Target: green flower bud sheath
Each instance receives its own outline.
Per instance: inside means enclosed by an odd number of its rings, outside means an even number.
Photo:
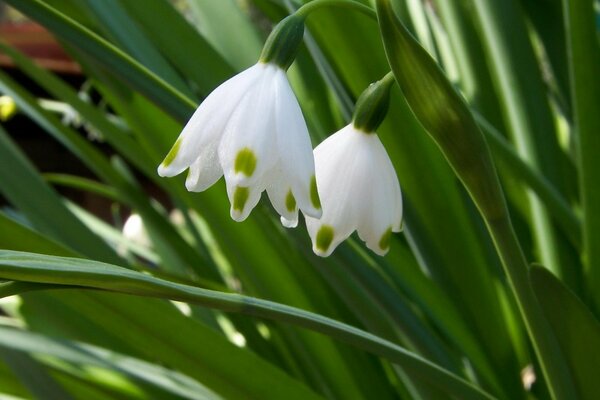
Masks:
[[[366,133],[374,133],[384,119],[387,114],[389,106],[389,95],[391,86],[394,81],[394,76],[391,72],[379,81],[372,84],[363,92],[357,101],[353,118],[353,124],[356,129]]]
[[[277,24],[267,39],[260,58],[260,62],[267,63],[272,63],[277,65],[286,71],[295,59],[295,58],[303,38],[305,17],[297,14],[292,14],[281,21]]]

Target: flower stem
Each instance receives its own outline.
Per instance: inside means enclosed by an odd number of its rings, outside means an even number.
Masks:
[[[314,0],[310,2],[305,4],[296,10],[295,14],[302,16],[306,16],[312,12],[320,8],[325,7],[331,7],[348,8],[353,9],[372,18],[376,21],[377,17],[375,11],[371,8],[363,4],[350,0]]]

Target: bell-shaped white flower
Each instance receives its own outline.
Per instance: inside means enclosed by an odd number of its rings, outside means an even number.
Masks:
[[[317,184],[320,189],[320,196],[323,212],[322,218],[316,219],[306,215],[306,223],[313,245],[313,250],[317,255],[325,257],[330,255],[336,247],[356,230],[359,236],[371,250],[380,255],[385,255],[389,249],[391,233],[400,231],[402,222],[402,200],[400,187],[395,170],[383,145],[375,133],[367,133],[350,124],[326,139],[314,150]]]
[[[213,91],[196,110],[158,170],[160,176],[174,176],[189,168],[186,186],[189,191],[201,192],[211,186],[224,174],[231,207],[231,217],[237,221],[245,220],[258,201],[265,189],[274,207],[281,216],[285,226],[297,225],[298,207],[306,214],[319,219],[321,212],[315,177],[311,140],[301,110],[287,79],[285,70],[273,63],[260,62],[225,82]]]
[[[301,110],[287,79],[286,71],[294,59],[304,33],[304,16],[292,14],[279,23],[268,38],[259,62],[225,82],[213,91],[196,110],[158,170],[160,176],[174,176],[189,168],[186,186],[189,191],[203,191],[215,183],[221,176],[225,176],[228,196],[231,204],[231,217],[238,222],[244,220],[259,201],[262,192],[266,190],[273,206],[281,216],[282,223],[289,228],[297,225],[299,208],[305,214],[317,218],[322,214],[317,190],[311,141]]]

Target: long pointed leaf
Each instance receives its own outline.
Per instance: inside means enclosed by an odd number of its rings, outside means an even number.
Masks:
[[[439,367],[387,341],[365,332],[322,316],[291,307],[263,300],[237,295],[215,292],[165,281],[112,265],[87,260],[37,255],[30,253],[7,251],[0,251],[0,277],[4,278],[44,283],[68,284],[154,297],[162,297],[188,301],[229,312],[237,312],[299,325],[331,336],[387,358],[403,366],[413,374],[444,390],[451,394],[467,399],[481,399],[492,398],[470,384]]]

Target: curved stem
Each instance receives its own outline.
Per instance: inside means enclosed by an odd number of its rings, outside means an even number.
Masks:
[[[314,0],[310,2],[305,4],[298,9],[294,14],[305,17],[312,12],[320,8],[325,7],[334,7],[354,9],[356,11],[366,15],[370,17],[375,20],[378,20],[375,11],[371,8],[363,4],[350,0]]]

